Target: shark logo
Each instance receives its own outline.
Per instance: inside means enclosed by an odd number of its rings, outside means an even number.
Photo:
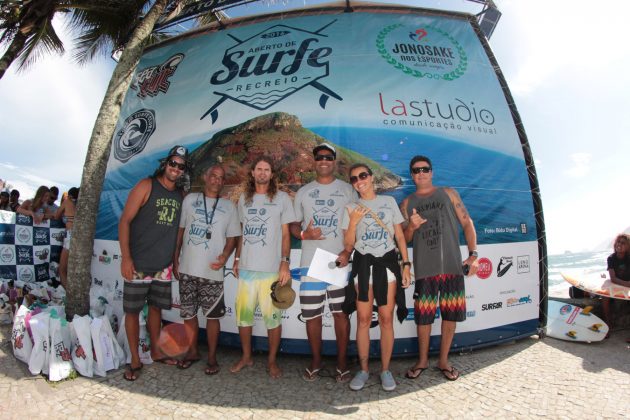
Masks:
[[[223,102],[229,99],[258,110],[265,110],[304,88],[310,86],[321,91],[319,105],[324,109],[330,96],[340,101],[341,97],[320,82],[329,75],[329,65],[328,58],[333,54],[333,49],[325,44],[327,36],[323,34],[324,30],[337,21],[334,20],[315,31],[297,28],[281,24],[272,26],[246,39],[240,39],[231,34],[227,34],[237,43],[225,51],[221,64],[222,68],[212,74],[210,82],[214,89],[213,93],[220,97],[200,118],[201,120],[210,114],[213,125],[219,117],[218,109]]]

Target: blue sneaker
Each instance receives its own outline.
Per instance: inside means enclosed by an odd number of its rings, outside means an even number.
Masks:
[[[388,370],[381,373],[380,377],[383,390],[388,391],[393,391],[396,387],[396,383],[391,372]]]
[[[349,385],[350,389],[357,391],[361,390],[365,385],[367,381],[369,378],[369,373],[365,371],[361,370],[355,376],[352,380]]]

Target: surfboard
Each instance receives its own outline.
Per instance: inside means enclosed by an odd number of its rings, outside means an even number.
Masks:
[[[567,341],[584,342],[595,342],[603,340],[608,332],[609,328],[603,320],[590,312],[591,306],[583,308],[559,301],[552,300],[548,300],[548,310],[547,336]]]
[[[600,273],[571,273],[569,274],[561,273],[562,277],[570,284],[586,292],[597,295],[612,298],[626,300],[630,300],[630,287],[626,287],[618,285],[612,283],[607,272]]]

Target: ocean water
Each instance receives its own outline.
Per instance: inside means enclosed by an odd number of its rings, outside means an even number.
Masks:
[[[570,285],[562,277],[560,273],[578,273],[582,272],[588,274],[605,272],[607,264],[607,257],[612,253],[612,249],[603,251],[590,252],[568,253],[548,256],[548,273],[549,271],[548,285],[549,291],[551,296],[565,296]]]

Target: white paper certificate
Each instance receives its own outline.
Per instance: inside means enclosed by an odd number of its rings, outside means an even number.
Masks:
[[[352,268],[351,263],[342,268],[336,266],[335,262],[339,255],[317,248],[307,273],[307,276],[340,287],[345,287],[348,282],[348,277]]]

